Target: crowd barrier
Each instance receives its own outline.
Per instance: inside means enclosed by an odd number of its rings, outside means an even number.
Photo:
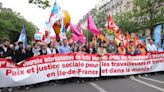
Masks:
[[[145,55],[138,55],[134,56],[128,55],[115,55],[109,54],[102,57],[96,54],[75,53],[63,54],[53,54],[49,55],[37,56],[30,58],[29,58],[18,64],[15,63],[9,60],[3,59],[5,58],[0,58],[0,87],[11,87],[27,85],[43,82],[51,80],[56,80],[69,78],[73,77],[86,78],[90,78],[104,76],[120,76],[136,74],[147,73],[152,72],[163,71],[164,69],[164,54],[163,52],[161,53],[157,53],[153,54],[149,53]]]

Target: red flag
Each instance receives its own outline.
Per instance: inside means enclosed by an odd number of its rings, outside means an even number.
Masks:
[[[102,42],[103,41],[107,42],[107,41],[104,35],[103,36],[102,34],[98,36],[99,40],[100,38]]]
[[[134,45],[136,48],[139,43],[139,40],[136,34],[134,34]]]
[[[124,45],[128,46],[131,39],[131,37],[128,31],[126,31],[126,44]]]
[[[117,34],[115,39],[119,41],[119,42],[123,42],[124,40],[124,36],[121,30],[119,30]]]
[[[117,29],[118,31],[119,29],[116,25],[114,21],[110,15],[108,17],[108,31],[114,33],[116,33]]]
[[[141,40],[140,41],[136,34],[134,34],[134,45],[136,48],[138,44],[141,44],[145,49],[146,47],[145,42],[144,44]]]

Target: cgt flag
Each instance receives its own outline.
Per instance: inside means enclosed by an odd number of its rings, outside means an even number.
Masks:
[[[145,49],[146,47],[146,45],[140,40],[136,34],[134,34],[134,45],[136,48],[138,44],[141,44]]]
[[[108,29],[109,33],[114,33],[116,36],[117,32],[118,30],[119,32],[119,28],[115,23],[112,17],[112,16],[109,15],[108,18]]]
[[[27,38],[25,29],[24,24],[24,18],[22,18],[22,30],[19,36],[18,42],[23,42],[23,45],[25,49],[27,46]]]
[[[126,41],[125,46],[128,46],[131,39],[131,37],[128,31],[126,31]]]

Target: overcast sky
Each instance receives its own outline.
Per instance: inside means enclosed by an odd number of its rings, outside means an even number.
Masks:
[[[28,0],[0,0],[0,2],[4,3],[3,4],[3,7],[10,8],[17,12],[21,14],[21,16],[23,16],[29,21],[30,21],[36,25],[39,29],[43,30],[45,27],[45,23],[48,19],[51,11],[52,9],[52,7],[45,9],[38,8],[37,5],[30,4],[29,5]],[[84,15],[88,12],[93,8],[94,8],[96,4],[99,4],[101,0],[57,0],[57,1],[61,7],[63,9],[69,12],[69,13],[71,17],[71,22],[74,24],[78,23],[79,19],[81,19],[83,16]],[[55,0],[50,0],[51,7],[52,5],[53,7],[53,4]]]

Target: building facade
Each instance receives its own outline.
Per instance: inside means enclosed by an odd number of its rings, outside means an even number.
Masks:
[[[132,10],[133,6],[133,4],[132,0],[112,0],[108,1],[105,1],[98,5],[95,5],[97,6],[85,15],[83,17],[79,22],[81,23],[82,27],[82,28],[86,29],[87,27],[87,16],[90,15],[94,18],[98,10],[99,11],[103,11],[104,10],[105,11],[107,15],[112,15],[113,16],[117,14],[118,14]]]
[[[0,9],[2,9],[2,5],[3,5],[0,1]]]

